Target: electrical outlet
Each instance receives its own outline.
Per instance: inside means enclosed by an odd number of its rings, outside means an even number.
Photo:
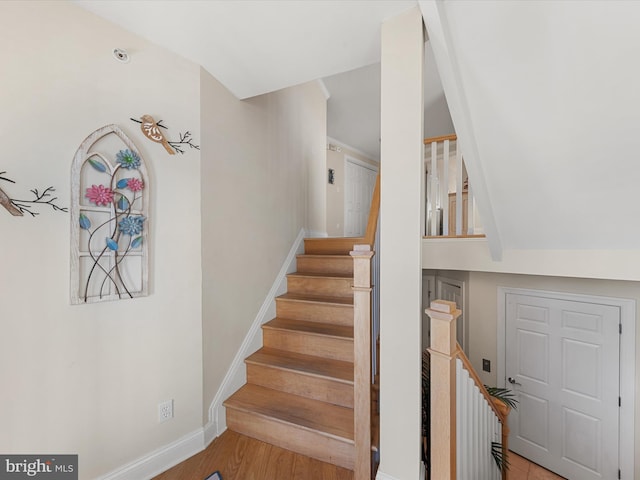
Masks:
[[[173,418],[173,399],[158,403],[158,422],[160,423],[165,422]]]
[[[486,359],[482,359],[482,367],[483,371],[490,372],[491,370],[491,365],[490,360]]]

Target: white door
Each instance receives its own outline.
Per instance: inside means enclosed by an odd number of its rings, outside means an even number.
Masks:
[[[572,480],[617,479],[619,464],[619,401],[620,307],[584,302],[515,294],[506,294],[506,386],[514,390],[519,400],[518,408],[509,415],[509,448],[515,452],[546,468]]]
[[[376,179],[377,172],[360,164],[350,161],[348,158],[345,164],[345,206],[344,235],[350,237],[362,236],[365,232],[369,214],[370,206]]]
[[[465,329],[465,317],[466,307],[463,303],[463,286],[464,282],[442,278],[438,278],[437,285],[437,298],[448,301],[452,301],[456,303],[458,309],[461,309],[463,313],[457,320],[456,327],[456,340],[467,354],[464,335]]]

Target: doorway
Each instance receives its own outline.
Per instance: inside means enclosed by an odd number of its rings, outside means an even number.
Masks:
[[[498,384],[514,391],[519,401],[518,408],[509,415],[510,436],[509,444],[512,451],[564,477],[581,480],[631,478],[633,474],[633,427],[635,335],[635,302],[630,300],[520,289],[499,288]]]
[[[344,235],[347,237],[355,237],[362,236],[366,229],[372,197],[377,175],[377,171],[374,167],[349,156],[345,156],[345,181],[344,224]]]

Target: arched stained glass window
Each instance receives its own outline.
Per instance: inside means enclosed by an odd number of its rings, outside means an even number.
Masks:
[[[71,172],[71,304],[77,304],[134,298],[147,295],[148,271],[149,192],[150,188],[145,163],[133,142],[115,125],[108,125],[97,130],[84,140],[74,157]]]

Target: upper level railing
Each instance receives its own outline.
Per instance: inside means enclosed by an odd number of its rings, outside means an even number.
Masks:
[[[475,214],[474,198],[467,174],[462,153],[459,147],[456,134],[424,139],[425,149],[425,213],[423,233],[426,236],[473,236],[478,234],[478,221]]]
[[[430,376],[431,425],[430,430],[430,478],[440,480],[506,480],[508,470],[503,466],[501,473],[492,456],[493,444],[500,445],[502,458],[507,458],[508,450],[507,440],[509,431],[506,423],[510,408],[499,402],[490,395],[456,341],[456,321],[461,313],[452,302],[436,300],[426,312],[431,319]]]

